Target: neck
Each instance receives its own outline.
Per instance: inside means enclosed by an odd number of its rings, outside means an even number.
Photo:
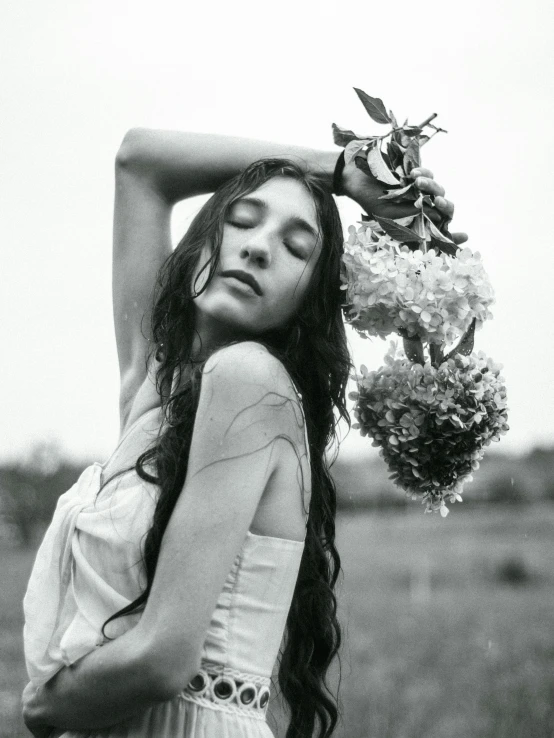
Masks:
[[[195,317],[195,331],[193,341],[191,356],[192,362],[200,363],[206,359],[216,350],[220,347],[234,340],[246,339],[248,336],[238,331],[234,331],[226,324],[204,315],[197,310]]]

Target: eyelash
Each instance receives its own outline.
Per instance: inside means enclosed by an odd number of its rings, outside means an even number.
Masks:
[[[283,242],[292,255],[301,260],[305,260],[303,254],[293,249],[285,241]],[[236,228],[241,229],[247,229],[253,227],[253,226],[243,224],[231,221],[229,221],[229,224]]]

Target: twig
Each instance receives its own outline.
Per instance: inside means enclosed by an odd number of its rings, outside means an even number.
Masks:
[[[418,126],[418,127],[422,129],[427,125],[433,120],[437,117],[437,115],[439,114],[435,113],[430,116],[422,123]]]

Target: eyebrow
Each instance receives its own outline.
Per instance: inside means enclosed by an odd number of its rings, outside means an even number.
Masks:
[[[314,237],[317,241],[319,238],[319,233],[304,219],[298,216],[291,216],[288,220],[295,226],[305,231]],[[242,202],[253,204],[265,210],[268,210],[268,204],[263,200],[257,197],[251,196],[245,196],[234,201],[232,205],[238,204]]]

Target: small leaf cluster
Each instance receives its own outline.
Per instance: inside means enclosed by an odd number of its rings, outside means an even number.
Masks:
[[[345,163],[355,162],[356,166],[387,186],[387,192],[379,198],[397,203],[412,205],[420,210],[419,214],[398,221],[373,215],[372,217],[388,235],[415,248],[429,247],[454,256],[458,250],[445,225],[439,229],[428,215],[434,207],[433,198],[420,192],[410,174],[413,168],[421,166],[421,147],[439,132],[447,132],[431,123],[436,113],[419,125],[409,125],[407,120],[400,127],[392,111],[388,111],[380,98],[373,98],[358,88],[354,88],[370,117],[379,124],[390,124],[391,130],[382,136],[360,135],[333,124],[334,143],[345,148]],[[430,136],[424,132],[426,128],[431,128],[434,132]]]
[[[342,288],[345,292],[344,312],[347,320],[361,335],[386,337],[394,332],[406,338],[416,338],[438,346],[451,344],[465,335],[472,325],[479,328],[485,320],[493,317],[489,309],[494,301],[493,289],[482,264],[480,254],[466,247],[455,258],[443,253],[437,254],[433,248],[428,251],[412,250],[365,223],[358,228],[350,226],[342,260]]]
[[[427,512],[439,511],[444,517],[448,512],[446,501],[460,501],[464,483],[472,480],[472,474],[478,467],[486,446],[508,431],[505,381],[500,373],[502,368],[482,352],[473,353],[469,356],[457,355],[445,361],[437,368],[428,363],[422,365],[410,362],[393,341],[383,366],[377,371],[368,371],[364,365],[357,377],[358,391],[349,396],[356,401],[354,412],[362,436],[370,436],[388,465],[392,479],[412,497],[421,497]]]

